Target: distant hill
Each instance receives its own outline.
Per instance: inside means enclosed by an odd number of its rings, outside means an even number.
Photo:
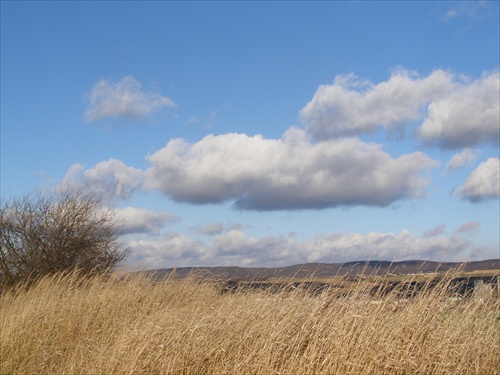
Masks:
[[[191,275],[203,278],[225,280],[267,280],[273,278],[327,278],[337,276],[378,275],[390,274],[403,275],[420,273],[443,272],[459,268],[466,272],[489,270],[500,270],[500,259],[489,259],[489,260],[466,262],[438,262],[419,260],[413,260],[396,262],[382,261],[358,261],[342,263],[309,263],[277,268],[256,268],[234,267],[184,267],[143,271],[158,280],[168,277],[182,278]]]

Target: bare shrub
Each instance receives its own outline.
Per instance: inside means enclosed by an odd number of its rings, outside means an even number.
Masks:
[[[57,191],[45,192],[38,191],[18,197],[2,199],[0,205],[0,286],[9,286],[21,281],[35,280],[41,276],[75,268],[85,273],[106,271],[112,269],[125,259],[128,252],[118,240],[119,232],[112,211],[104,206],[102,202],[92,194],[70,189],[62,189]]]

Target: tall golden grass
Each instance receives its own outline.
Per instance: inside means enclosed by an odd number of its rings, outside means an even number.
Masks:
[[[468,298],[458,302],[447,299],[447,283],[426,290],[407,300],[401,300],[394,292],[372,297],[360,287],[348,298],[339,297],[327,290],[316,296],[301,290],[276,292],[245,290],[222,294],[218,284],[187,279],[155,283],[140,275],[84,278],[73,272],[43,278],[30,288],[17,287],[0,295],[0,374],[307,374],[498,374],[500,367],[500,303],[497,297],[486,294],[480,298]]]

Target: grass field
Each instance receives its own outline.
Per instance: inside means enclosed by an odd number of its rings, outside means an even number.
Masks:
[[[349,298],[339,298],[332,287],[315,296],[300,289],[277,292],[244,289],[222,294],[218,283],[188,279],[154,283],[141,275],[83,278],[75,273],[44,278],[31,288],[19,288],[5,292],[0,297],[0,374],[312,374],[498,374],[500,370],[500,300],[489,288],[474,296],[457,301],[450,300],[447,279],[409,299],[402,299],[394,292],[370,295],[364,279],[353,288]]]

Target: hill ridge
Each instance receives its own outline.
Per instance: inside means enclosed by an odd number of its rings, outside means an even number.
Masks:
[[[461,262],[445,262],[421,260],[410,260],[393,262],[382,260],[354,261],[339,263],[305,263],[282,267],[251,267],[229,266],[195,267],[178,267],[162,269],[153,269],[142,271],[158,280],[170,276],[181,278],[193,275],[203,278],[233,280],[265,280],[273,278],[325,278],[337,276],[378,275],[390,274],[403,275],[421,273],[443,272],[460,268],[465,272],[489,270],[500,270],[500,258],[477,261]]]

